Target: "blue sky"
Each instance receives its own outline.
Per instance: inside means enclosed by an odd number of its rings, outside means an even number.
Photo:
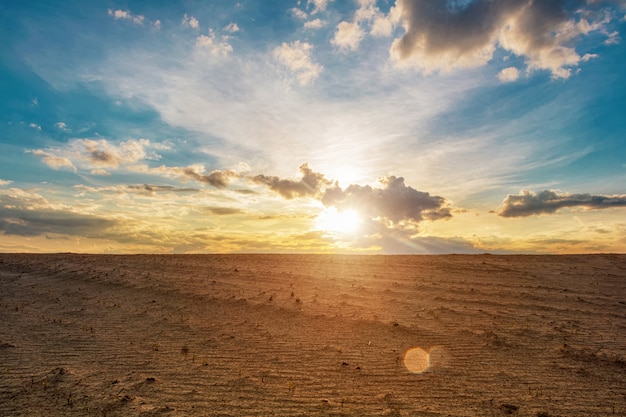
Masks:
[[[128,253],[247,252],[435,253],[528,252],[564,253],[626,252],[626,91],[626,1],[449,0],[343,1],[187,1],[0,1],[0,251]]]

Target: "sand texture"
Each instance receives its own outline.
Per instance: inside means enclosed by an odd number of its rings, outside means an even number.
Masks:
[[[0,416],[504,416],[626,416],[626,255],[560,256],[458,256],[220,255],[146,255],[124,256],[63,254],[47,255],[1,254],[0,259]]]

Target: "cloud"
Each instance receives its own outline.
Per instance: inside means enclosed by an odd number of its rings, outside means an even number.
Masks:
[[[404,221],[419,222],[425,219],[436,220],[452,217],[448,202],[443,197],[433,196],[426,192],[417,191],[410,186],[406,186],[402,177],[389,176],[381,179],[382,188],[374,188],[368,185],[364,186],[353,184],[344,189],[335,184],[333,187],[326,189],[321,200],[324,205],[336,207],[341,210],[346,209],[354,209],[366,217],[385,219],[396,225]]]
[[[396,8],[406,32],[401,38],[395,40],[391,48],[391,56],[398,64],[413,66],[427,73],[462,68],[483,66],[493,58],[495,50],[499,47],[525,58],[529,70],[549,70],[554,78],[568,78],[571,74],[571,68],[576,66],[583,60],[573,47],[576,39],[595,31],[603,31],[610,18],[601,10],[595,10],[591,4],[587,6],[581,1],[570,2],[566,0],[544,1],[520,0],[503,0],[496,2],[485,0],[446,2],[435,2],[423,0],[398,0]]]
[[[196,47],[202,50],[206,50],[210,51],[213,56],[218,56],[225,57],[234,51],[232,47],[228,42],[228,37],[224,36],[218,39],[213,30],[209,30],[209,35],[201,35],[196,38]]]
[[[40,131],[42,130],[41,126],[34,123],[30,123],[29,126],[30,127],[36,130]]]
[[[0,231],[6,235],[33,236],[43,235],[47,233],[56,233],[83,236],[94,236],[115,225],[116,221],[101,217],[78,213],[71,211],[66,208],[56,208],[40,195],[19,189],[0,190]]]
[[[394,7],[388,16],[385,16],[376,5],[376,0],[358,0],[359,7],[354,14],[352,22],[344,21],[340,22],[337,27],[333,38],[330,43],[344,52],[349,51],[356,51],[366,35],[366,29],[370,27],[370,34],[374,36],[387,36],[391,35],[393,28],[392,18],[395,14]]]
[[[319,29],[325,26],[326,22],[318,18],[314,19],[315,20],[305,22],[304,24],[304,28],[311,29]]]
[[[93,175],[106,176],[110,176],[111,174],[110,172],[104,169],[100,169],[94,169],[89,172]]]
[[[317,13],[325,11],[327,7],[329,2],[333,0],[307,0],[307,6],[312,5],[313,5],[313,9],[310,14],[317,14]]]
[[[41,159],[45,164],[54,169],[69,168],[75,172],[78,170],[74,165],[68,158],[60,156],[55,155],[47,151],[41,150],[26,150],[25,153],[31,153],[41,158]]]
[[[62,122],[58,122],[54,125],[59,129],[65,132],[69,132],[71,131],[68,127],[66,123]]]
[[[115,185],[100,187],[94,187],[80,184],[82,185],[76,185],[72,188],[77,189],[80,194],[87,193],[102,193],[125,194],[135,194],[145,196],[152,196],[163,193],[169,194],[174,193],[198,193],[200,190],[196,188],[183,188],[171,186],[147,184],[133,185]]]
[[[304,11],[298,8],[294,7],[295,8],[290,9],[291,14],[296,18],[301,20],[305,20],[308,18],[308,14]]]
[[[40,157],[42,161],[52,168],[57,169],[64,167],[70,168],[75,171],[77,165],[84,168],[100,170],[104,168],[117,168],[121,165],[132,164],[144,159],[157,160],[161,157],[155,150],[168,148],[164,145],[151,143],[148,139],[132,139],[115,144],[105,139],[73,139],[64,148],[53,148],[42,150],[29,150],[25,151]]]
[[[198,29],[199,27],[199,21],[194,17],[187,14],[184,14],[184,16],[181,22],[181,25],[193,28],[194,29]]]
[[[533,215],[548,214],[552,214],[561,208],[576,207],[581,207],[589,209],[603,209],[621,207],[626,207],[626,195],[620,195],[608,196],[584,194],[559,194],[555,191],[549,190],[545,190],[537,193],[527,190],[523,190],[517,195],[508,195],[504,200],[502,206],[498,214],[503,217],[524,217]]]
[[[283,42],[280,47],[276,47],[273,51],[273,55],[276,60],[295,74],[300,84],[304,86],[308,85],[318,78],[320,74],[323,70],[322,66],[312,61],[311,54],[313,46],[305,42],[295,41],[290,43]]]
[[[54,210],[25,210],[2,207],[0,207],[0,231],[7,235],[32,236],[43,235],[47,233],[54,233],[74,235],[86,237],[97,237],[107,229],[116,225],[116,221],[100,217],[74,213],[68,211]]]
[[[242,210],[234,208],[226,207],[207,207],[207,210],[211,213],[220,216],[238,214],[242,212]]]
[[[237,23],[231,22],[224,28],[225,31],[233,33],[238,32],[240,29]]]
[[[519,78],[520,74],[519,70],[517,68],[513,67],[509,67],[500,71],[500,72],[497,77],[500,81],[505,82],[511,82],[515,81]]]
[[[353,23],[342,21],[338,25],[333,38],[330,43],[343,51],[353,51],[357,50],[360,43],[363,40],[365,33],[357,23]]]
[[[226,188],[233,178],[239,178],[240,174],[231,170],[212,170],[209,174],[205,174],[205,167],[199,163],[185,167],[172,167],[162,166],[151,168],[145,165],[135,165],[128,168],[132,171],[182,179],[183,181],[187,181],[191,180],[202,183],[207,184],[219,189]]]
[[[193,166],[192,167],[182,168],[178,168],[181,176],[192,179],[198,182],[205,183],[217,188],[224,188],[228,185],[231,178],[239,176],[234,171],[228,171],[214,170],[208,174],[204,174],[203,167]]]
[[[308,164],[306,163],[300,166],[300,170],[303,176],[300,180],[282,179],[278,177],[274,176],[258,175],[250,179],[254,182],[268,186],[273,191],[278,193],[283,197],[287,199],[291,199],[299,197],[316,197],[320,196],[321,189],[329,185],[333,182],[325,178],[323,174],[315,172],[309,168]]]
[[[116,20],[130,20],[134,23],[139,25],[144,24],[145,16],[141,15],[133,15],[130,11],[118,9],[119,10],[108,9],[108,15],[112,17]]]
[[[10,180],[6,180],[0,179],[0,187],[3,186],[9,185],[14,182]]]

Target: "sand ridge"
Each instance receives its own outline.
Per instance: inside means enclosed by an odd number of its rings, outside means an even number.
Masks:
[[[207,416],[500,416],[558,416],[625,415],[626,409],[626,255],[502,256],[498,255],[400,256],[290,255],[138,255],[128,256],[61,254],[44,255],[2,254],[0,260],[0,411],[1,416],[135,416],[146,415]]]

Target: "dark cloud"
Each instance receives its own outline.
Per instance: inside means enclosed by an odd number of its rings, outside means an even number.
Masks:
[[[0,231],[8,235],[31,236],[37,236],[52,233],[90,237],[97,237],[107,229],[117,225],[116,221],[94,216],[79,214],[66,211],[43,209],[37,210],[14,208],[0,207]]]
[[[546,190],[536,193],[526,190],[522,190],[519,195],[509,195],[504,199],[502,207],[498,214],[503,217],[523,217],[542,214],[551,214],[562,208],[573,207],[581,207],[591,209],[602,209],[620,207],[626,207],[626,195],[607,196],[584,194],[558,194],[556,191]]]
[[[128,185],[124,187],[125,191],[133,192],[138,194],[147,195],[153,195],[157,193],[178,193],[197,192],[200,190],[193,188],[184,188],[169,186],[159,185],[144,184],[140,185]]]
[[[96,165],[112,166],[115,167],[119,165],[122,159],[116,154],[99,149],[88,149],[89,160]]]
[[[582,0],[552,0],[548,1],[530,0],[455,0],[451,1],[435,0],[397,0],[397,8],[406,30],[405,35],[393,42],[392,53],[399,61],[411,61],[426,71],[444,70],[456,67],[473,67],[486,64],[492,58],[497,47],[502,48],[524,58],[530,69],[549,69],[555,77],[567,78],[570,74],[569,67],[578,65],[585,58],[579,56],[573,47],[574,40],[593,31],[603,31],[608,22],[606,13],[599,8],[608,1],[586,2]]]
[[[222,189],[228,186],[230,179],[238,177],[238,174],[233,171],[227,170],[228,171],[215,170],[207,175],[197,171],[192,167],[185,168],[179,168],[180,174],[186,177],[194,180],[199,182],[208,184],[216,188]]]
[[[252,178],[254,182],[268,186],[271,190],[276,192],[286,199],[292,199],[298,197],[315,197],[319,195],[322,188],[331,184],[332,182],[326,179],[323,174],[315,172],[308,167],[308,162],[300,166],[300,170],[303,176],[300,180],[282,179],[278,177],[274,176],[258,175]]]
[[[207,210],[211,213],[217,215],[230,215],[237,214],[242,212],[242,210],[234,208],[224,207],[207,207]]]
[[[417,191],[410,186],[406,186],[402,177],[389,176],[380,180],[384,188],[375,188],[353,184],[342,190],[337,184],[326,190],[321,201],[327,206],[333,206],[339,209],[353,209],[365,216],[372,218],[385,218],[396,224],[402,221],[420,222],[425,219],[434,220],[452,217],[447,201],[443,197],[433,196],[426,192]]]
[[[151,196],[160,193],[193,193],[201,191],[196,188],[184,188],[171,186],[147,184],[129,185],[120,185],[100,187],[93,187],[80,184],[73,186],[73,188],[82,192],[102,193],[131,194],[135,194],[143,196]]]

